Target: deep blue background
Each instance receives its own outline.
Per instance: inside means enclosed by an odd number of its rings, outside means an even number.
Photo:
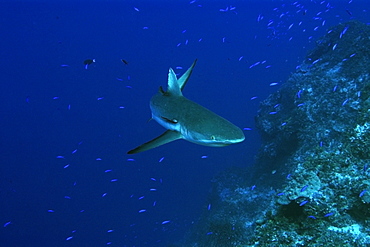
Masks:
[[[366,1],[198,1],[192,3],[185,1],[82,1],[77,3],[70,1],[53,2],[49,1],[0,1],[0,119],[1,164],[0,169],[0,224],[0,246],[103,246],[107,244],[114,246],[160,246],[180,240],[207,206],[207,197],[213,176],[231,166],[244,167],[252,171],[260,140],[253,124],[259,102],[279,88],[268,86],[273,82],[283,83],[318,39],[331,26],[354,18],[369,23]],[[164,129],[153,121],[147,123],[150,116],[149,101],[160,85],[166,87],[168,68],[182,66],[184,70],[176,69],[176,73],[183,73],[197,57],[198,62],[184,91],[185,96],[221,115],[242,128],[253,128],[245,131],[246,142],[223,148],[212,148],[179,141],[133,156],[126,155],[127,151],[162,133]],[[97,62],[84,69],[83,60],[95,58]],[[236,8],[231,11],[219,11],[231,6]],[[130,64],[124,65],[119,59],[125,59]],[[248,177],[252,186],[256,178]],[[251,68],[253,63],[267,61]],[[169,224],[160,224],[169,219]]]

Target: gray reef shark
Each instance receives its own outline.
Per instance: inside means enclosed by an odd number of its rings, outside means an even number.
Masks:
[[[162,126],[167,129],[163,134],[129,151],[128,154],[133,154],[145,151],[179,139],[183,139],[198,144],[215,147],[221,147],[236,143],[242,142],[245,138],[243,131],[232,123],[200,105],[184,97],[182,91],[188,81],[197,60],[195,60],[189,69],[178,79],[172,68],[169,69],[168,80],[168,87],[166,92],[160,87],[158,93],[151,98],[150,105],[152,115],[152,119],[156,120]]]

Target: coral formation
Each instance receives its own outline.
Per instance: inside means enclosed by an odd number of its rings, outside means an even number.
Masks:
[[[317,46],[277,92],[273,93],[261,103],[256,121],[263,143],[258,155],[253,175],[255,179],[252,184],[239,169],[231,169],[215,179],[213,192],[210,198],[212,209],[207,211],[189,239],[187,246],[363,246],[370,245],[370,168],[370,27],[355,20],[331,28],[324,37],[317,41]]]

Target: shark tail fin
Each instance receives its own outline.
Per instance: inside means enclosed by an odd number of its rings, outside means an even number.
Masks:
[[[173,95],[180,96],[182,96],[182,91],[189,79],[192,73],[192,71],[196,64],[197,60],[196,58],[195,61],[193,63],[183,75],[178,79],[177,78],[172,68],[169,69],[168,80],[168,92]]]
[[[165,144],[182,138],[182,134],[176,131],[168,130],[161,135],[148,142],[145,143],[127,152],[127,154],[133,154],[141,152],[152,149]]]
[[[181,90],[182,91],[189,79],[192,73],[192,71],[196,64],[197,60],[196,58],[193,63],[183,75],[178,79],[178,83]]]

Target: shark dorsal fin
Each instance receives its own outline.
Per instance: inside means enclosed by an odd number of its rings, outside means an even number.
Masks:
[[[168,88],[167,92],[171,95],[176,96],[182,96],[182,95],[178,81],[176,75],[173,70],[172,68],[169,69],[168,80]]]
[[[193,63],[188,69],[178,80],[179,88],[180,86],[181,91],[183,90],[186,84],[189,79],[193,69],[196,64],[197,60],[196,58],[195,61]]]

